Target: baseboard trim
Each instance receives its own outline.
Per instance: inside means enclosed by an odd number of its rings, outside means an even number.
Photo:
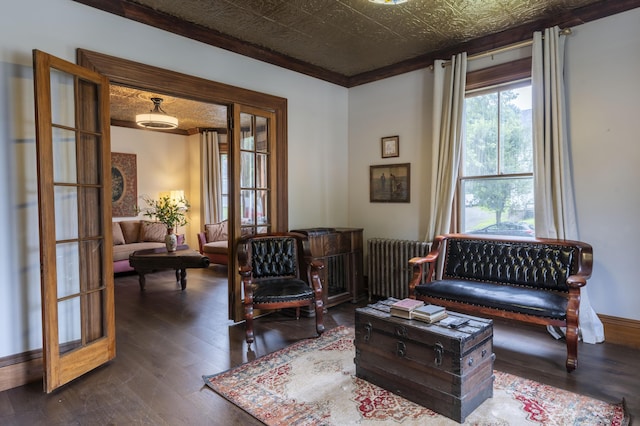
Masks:
[[[42,359],[41,357],[5,366],[0,368],[0,392],[30,383],[42,379],[43,375],[43,368]]]
[[[602,322],[604,327],[605,341],[609,343],[621,345],[637,349],[640,349],[640,321],[636,320],[611,316],[598,314],[598,316]]]

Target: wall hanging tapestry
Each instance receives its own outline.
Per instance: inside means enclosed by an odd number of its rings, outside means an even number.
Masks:
[[[112,196],[112,217],[132,217],[137,215],[136,209],[137,203],[137,177],[136,154],[115,153],[111,153]]]

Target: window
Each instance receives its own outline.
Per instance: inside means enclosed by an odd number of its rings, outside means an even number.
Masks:
[[[228,170],[228,153],[220,151],[220,162],[222,179],[221,186],[222,220],[227,220],[229,217],[229,193]]]
[[[531,85],[529,79],[525,81],[467,92],[465,103],[465,114],[462,159],[458,184],[459,229],[466,233],[512,235],[534,237],[533,155]]]

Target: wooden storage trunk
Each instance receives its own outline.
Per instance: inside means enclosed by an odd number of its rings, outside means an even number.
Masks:
[[[355,359],[357,376],[461,423],[474,410],[483,402],[493,396],[493,324],[491,320],[450,312],[449,316],[465,317],[470,322],[457,329],[411,320],[394,317],[387,313],[368,307],[356,309],[356,355]]]

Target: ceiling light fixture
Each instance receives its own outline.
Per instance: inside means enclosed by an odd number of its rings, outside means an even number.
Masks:
[[[409,0],[369,0],[370,2],[378,4],[395,5],[405,3]]]
[[[136,115],[136,124],[142,127],[152,129],[175,129],[178,125],[178,118],[168,115],[160,106],[163,101],[163,98],[152,97],[151,100],[154,104],[154,109],[147,113]]]

